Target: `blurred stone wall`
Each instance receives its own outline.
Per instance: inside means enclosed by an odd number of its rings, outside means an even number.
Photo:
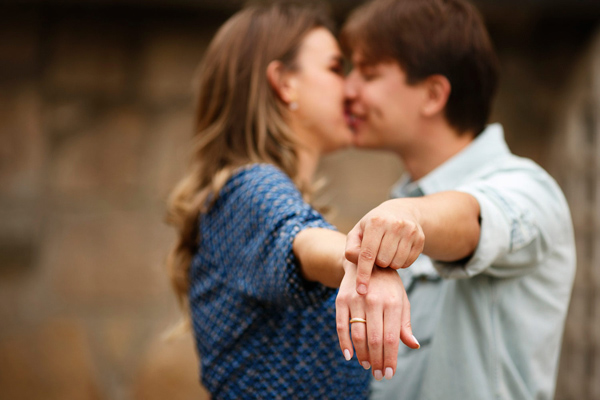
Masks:
[[[176,341],[163,341],[162,334],[178,320],[178,309],[166,278],[164,259],[174,235],[163,222],[166,195],[183,171],[186,155],[186,141],[191,134],[193,73],[212,34],[231,12],[218,7],[141,5],[96,2],[82,6],[75,2],[0,4],[0,366],[0,399],[200,399],[208,397],[198,384],[196,354],[189,334]],[[483,9],[503,63],[503,78],[493,119],[505,123],[508,142],[517,154],[529,156],[547,167],[553,162],[547,154],[575,65],[591,39],[599,13],[542,11],[534,8],[512,9],[493,7],[486,3]],[[320,172],[329,182],[319,201],[333,205],[332,221],[343,231],[349,230],[360,216],[386,198],[390,185],[401,175],[401,164],[394,157],[381,153],[349,150],[325,158]],[[574,391],[562,383],[558,399],[592,399],[590,391]],[[334,9],[340,16],[353,2],[342,7],[338,4]],[[598,317],[590,323],[598,327]]]
[[[559,396],[566,395],[573,399],[583,398],[596,399],[600,398],[600,307],[600,246],[600,217],[600,121],[598,117],[600,109],[600,31],[580,59],[571,79],[565,95],[565,109],[560,118],[551,150],[553,160],[551,172],[555,175],[564,190],[571,207],[576,234],[578,267],[562,350]]]
[[[67,7],[0,8],[0,161],[0,395],[2,399],[175,399],[204,398],[197,381],[196,355],[189,337],[168,344],[159,337],[179,316],[165,273],[164,258],[173,236],[163,222],[165,197],[182,172],[187,139],[191,132],[191,79],[212,32],[225,17],[219,14],[192,15],[164,10],[145,11]]]

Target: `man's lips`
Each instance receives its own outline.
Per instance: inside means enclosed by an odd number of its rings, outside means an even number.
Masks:
[[[344,114],[346,123],[352,130],[354,130],[355,118],[353,114],[346,110],[345,110]]]
[[[351,130],[356,131],[360,122],[363,121],[361,117],[353,113],[349,110],[345,110],[345,117],[347,125],[349,126]]]

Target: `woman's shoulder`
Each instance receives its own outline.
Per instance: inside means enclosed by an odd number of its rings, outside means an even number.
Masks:
[[[267,163],[255,163],[242,166],[235,170],[232,175],[232,180],[236,179],[240,181],[255,180],[267,179],[272,180],[278,180],[292,182],[288,175],[275,165]]]
[[[235,170],[221,191],[214,205],[208,213],[206,218],[225,218],[244,219],[250,221],[259,220],[263,225],[268,221],[273,224],[292,215],[304,215],[310,212],[310,206],[305,203],[300,192],[289,177],[281,170],[274,165],[266,164],[249,164]]]
[[[252,208],[270,209],[282,202],[289,204],[302,204],[303,200],[300,192],[288,175],[274,165],[265,163],[256,163],[242,166],[233,171],[231,175],[219,193],[216,203],[217,208],[222,207],[228,207],[232,206],[237,209],[241,207]]]
[[[266,192],[273,193],[281,191],[290,192],[298,192],[298,190],[288,175],[274,165],[266,163],[257,163],[243,166],[234,171],[227,184],[225,190],[228,191],[230,190],[237,191],[241,190],[250,191],[249,195],[255,196],[263,194]]]

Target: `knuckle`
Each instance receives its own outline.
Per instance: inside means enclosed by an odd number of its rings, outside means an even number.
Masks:
[[[351,310],[355,310],[362,304],[363,298],[362,300],[362,295],[360,295],[354,290],[352,294],[349,297],[348,303],[350,311]]]
[[[372,309],[381,304],[382,300],[381,296],[378,295],[374,293],[369,292],[364,300],[366,305],[368,309]]]
[[[339,334],[344,334],[348,332],[348,327],[347,323],[337,323],[336,325],[336,329]]]
[[[384,256],[378,255],[377,259],[376,260],[376,264],[381,267],[385,267],[390,265],[390,261]]]
[[[395,220],[391,222],[390,227],[391,231],[395,233],[400,233],[402,230],[404,226],[404,222],[401,220]]]
[[[382,336],[378,334],[371,334],[370,336],[369,334],[368,342],[369,346],[375,347],[383,345],[382,344]]]
[[[373,261],[375,257],[375,255],[373,251],[371,249],[365,248],[360,251],[359,258],[365,261]]]
[[[394,309],[399,305],[401,304],[401,297],[394,293],[385,297],[385,303],[386,309]]]
[[[364,343],[366,341],[366,337],[364,332],[353,329],[351,333],[351,335],[353,342],[360,344]]]
[[[357,278],[358,280],[363,282],[368,281],[371,275],[372,269],[370,268],[363,269],[365,268],[361,269],[358,269],[357,272]]]
[[[394,346],[398,344],[399,344],[399,335],[395,335],[391,333],[386,333],[383,340],[384,340],[384,345],[389,346]]]
[[[377,215],[370,217],[370,222],[373,226],[377,227],[381,227],[385,223],[385,219],[382,217],[378,215]]]
[[[419,229],[418,225],[414,222],[411,222],[409,226],[409,231],[411,234],[412,235],[416,235],[418,233]]]
[[[345,293],[341,293],[339,291],[335,301],[336,307],[340,307],[345,305],[348,303],[349,299],[349,295]]]

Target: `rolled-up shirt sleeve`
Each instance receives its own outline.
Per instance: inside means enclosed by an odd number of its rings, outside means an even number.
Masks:
[[[456,262],[446,262],[434,261],[434,265],[443,278],[468,278],[481,273],[501,278],[518,276],[529,273],[548,253],[553,241],[559,240],[563,234],[560,230],[569,214],[567,206],[557,185],[550,177],[534,168],[525,168],[511,171],[500,171],[489,177],[458,188],[457,190],[470,194],[476,198],[480,207],[480,239],[474,254],[468,259]]]

